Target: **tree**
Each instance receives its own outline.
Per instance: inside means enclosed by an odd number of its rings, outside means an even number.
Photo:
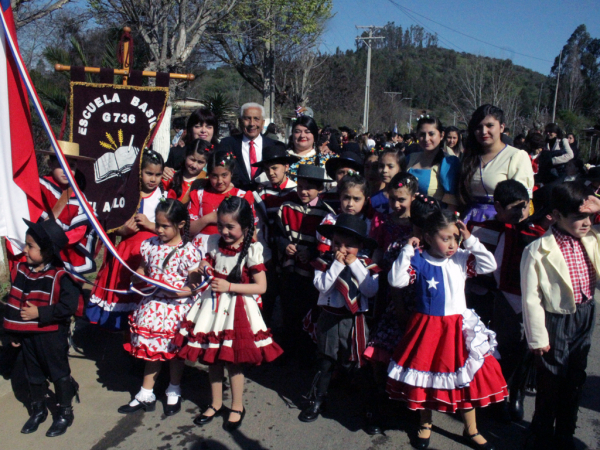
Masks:
[[[559,65],[559,56],[556,57],[550,75],[555,79],[554,86],[560,70],[560,78],[557,102],[560,109],[592,116],[600,113],[600,39],[592,38],[584,24],[578,26],[562,49],[562,63]]]
[[[331,17],[332,0],[307,0],[300,2],[289,0],[241,0],[226,21],[215,22],[203,47],[218,60],[231,66],[266,99],[273,93],[278,104],[286,101],[281,97],[285,89],[280,79],[273,77],[275,73],[275,61],[290,61],[297,57],[301,59],[316,46],[325,26],[326,21]]]
[[[17,30],[22,27],[47,16],[54,12],[59,10],[72,1],[73,0],[53,0],[49,1],[45,0],[12,0],[12,8]]]
[[[141,36],[149,51],[149,57],[145,65],[145,70],[172,72],[181,72],[193,52],[197,50],[201,41],[207,38],[206,34],[208,28],[225,21],[226,17],[239,2],[239,0],[89,0],[98,20],[108,19],[114,23],[131,26],[133,30]]]

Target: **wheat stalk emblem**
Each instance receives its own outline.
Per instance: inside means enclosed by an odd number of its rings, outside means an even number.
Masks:
[[[123,145],[123,131],[120,129],[118,132],[119,145],[118,146],[115,140],[110,133],[107,132],[106,135],[108,142],[100,141],[100,145],[104,148],[115,151],[120,147]]]

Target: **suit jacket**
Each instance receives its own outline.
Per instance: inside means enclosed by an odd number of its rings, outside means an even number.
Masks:
[[[258,184],[252,179],[246,168],[242,152],[242,143],[243,135],[238,136],[231,136],[222,140],[219,145],[219,151],[224,150],[232,152],[235,156],[237,161],[235,172],[232,181],[235,187],[244,190],[249,190],[254,191]],[[263,135],[262,138],[262,143],[263,149],[268,146],[272,145],[275,141]],[[263,172],[262,168],[258,168],[255,177],[257,177]]]
[[[572,285],[567,264],[551,230],[526,247],[521,262],[521,284],[524,327],[529,347],[535,349],[546,347],[549,343],[548,331],[545,326],[545,311],[558,314],[572,314],[576,312],[576,307]],[[596,276],[600,278],[600,229],[596,225],[581,240],[591,263],[596,272]]]

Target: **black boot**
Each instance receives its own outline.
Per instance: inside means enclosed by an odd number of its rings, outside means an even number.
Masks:
[[[66,376],[54,382],[56,396],[58,404],[58,412],[46,434],[46,436],[51,437],[59,436],[65,433],[68,427],[72,425],[74,418],[72,404],[73,397],[77,397],[77,401],[79,402],[78,390],[79,386],[71,376]]]
[[[524,398],[525,396],[522,390],[515,389],[510,391],[509,404],[509,412],[511,420],[515,422],[519,422],[523,420],[524,414]]]
[[[29,434],[37,431],[38,427],[42,423],[47,419],[48,413],[45,402],[42,399],[42,401],[31,402],[31,412],[30,417],[21,429],[21,433],[25,434]]]
[[[299,420],[303,422],[312,422],[316,420],[325,407],[326,394],[317,394],[315,398],[311,401],[309,406],[302,411],[299,416]]]

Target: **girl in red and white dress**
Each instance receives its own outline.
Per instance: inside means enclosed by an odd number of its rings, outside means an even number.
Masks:
[[[122,238],[117,247],[117,252],[130,268],[139,268],[142,258],[140,248],[143,241],[156,236],[155,225],[155,210],[159,203],[165,196],[160,184],[164,166],[163,157],[158,153],[151,150],[145,150],[141,162],[141,199],[137,214],[131,218],[114,233]],[[96,280],[96,285],[93,290],[86,310],[86,314],[90,322],[110,330],[121,331],[129,329],[127,319],[130,313],[135,309],[140,300],[139,295],[124,294],[115,292],[111,290],[129,290],[131,272],[126,268],[109,252],[105,252],[104,261]]]
[[[252,192],[239,189],[232,184],[232,175],[235,171],[236,159],[233,153],[222,151],[218,151],[208,157],[208,185],[203,189],[193,190],[190,194],[190,202],[188,207],[191,221],[190,234],[193,238],[193,244],[199,249],[202,254],[206,253],[208,237],[219,234],[217,224],[217,209],[223,200],[230,196],[245,198],[254,210],[254,199]]]
[[[176,340],[177,345],[184,345],[178,355],[188,360],[209,364],[209,378],[211,385],[212,401],[193,422],[198,425],[208,424],[216,415],[224,412],[222,386],[225,366],[227,366],[231,382],[232,405],[226,426],[230,431],[241,426],[245,413],[243,402],[244,377],[241,364],[259,365],[264,362],[270,362],[282,354],[282,350],[274,341],[262,318],[255,296],[264,294],[267,287],[262,244],[253,241],[255,227],[253,212],[248,202],[240,197],[229,197],[220,204],[217,212],[220,235],[212,235],[208,240],[208,252],[200,266],[208,273],[215,273],[210,287],[193,306]]]
[[[178,200],[168,199],[160,202],[155,211],[155,225],[157,236],[144,241],[141,246],[142,262],[137,272],[175,287],[181,291],[177,293],[160,290],[144,298],[129,318],[131,338],[124,346],[134,357],[146,360],[143,383],[140,391],[130,403],[119,408],[119,412],[125,414],[139,410],[154,411],[157,398],[153,392],[154,385],[164,361],[170,361],[170,384],[166,391],[167,403],[164,409],[165,415],[172,416],[181,410],[181,396],[180,383],[185,361],[176,358],[179,348],[174,344],[174,339],[195,298],[192,288],[200,279],[199,270],[201,256],[195,248],[188,240],[189,217],[186,209]]]
[[[409,408],[421,411],[421,423],[416,448],[428,448],[432,424],[432,410],[452,413],[461,410],[465,427],[463,435],[470,446],[487,450],[495,448],[477,430],[474,407],[481,407],[504,400],[508,395],[506,384],[497,360],[492,355],[496,346],[495,333],[487,329],[473,310],[467,309],[464,291],[466,277],[493,272],[497,268],[494,257],[450,210],[440,210],[430,215],[422,232],[425,246],[423,253],[414,250],[420,240],[415,237],[410,238],[393,265],[388,277],[390,285],[399,289],[414,283],[416,304],[415,311],[395,351],[388,370],[387,391],[391,398],[406,401]],[[462,237],[465,250],[459,248]]]
[[[208,161],[209,155],[213,148],[211,144],[201,139],[196,139],[186,145],[185,159],[182,168],[175,173],[172,178],[162,181],[166,191],[168,192],[168,198],[177,199],[185,205],[189,204],[190,196],[190,192],[194,189],[193,184],[198,180],[201,184],[206,177],[206,173],[204,170]]]

